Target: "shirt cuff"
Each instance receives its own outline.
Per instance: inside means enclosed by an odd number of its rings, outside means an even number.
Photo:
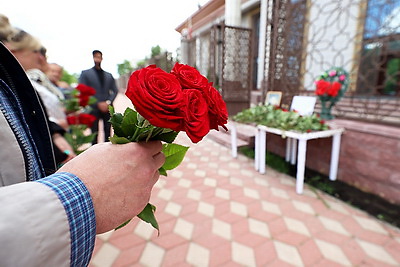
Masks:
[[[57,195],[65,209],[69,221],[71,241],[71,266],[88,266],[94,248],[96,233],[96,223],[93,203],[88,190],[81,180],[76,176],[70,173],[64,172],[56,173],[42,179],[36,181],[50,187]]]

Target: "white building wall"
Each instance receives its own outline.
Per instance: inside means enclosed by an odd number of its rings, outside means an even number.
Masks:
[[[306,60],[304,86],[307,90],[315,90],[314,81],[322,72],[332,67],[342,67],[349,72],[352,68],[355,47],[356,43],[347,41],[350,39],[354,40],[357,34],[361,34],[357,31],[360,8],[360,4],[362,0],[343,0],[339,1],[325,0],[313,0],[311,6],[309,17],[310,25],[308,35],[306,51]]]

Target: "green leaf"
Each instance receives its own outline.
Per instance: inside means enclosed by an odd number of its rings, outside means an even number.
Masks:
[[[124,136],[124,131],[123,131],[121,126],[123,119],[123,115],[120,113],[115,113],[113,112],[114,110],[112,106],[109,106],[110,113],[111,115],[110,120],[109,120],[113,128],[115,134],[119,136]]]
[[[91,96],[89,98],[88,105],[91,105],[96,103],[97,101],[97,99],[95,97]]]
[[[175,168],[182,162],[184,157],[186,153],[189,148],[178,144],[163,144],[163,148],[162,151],[166,157],[164,165],[162,167],[166,170],[171,170]]]
[[[115,111],[114,107],[110,105],[108,106],[109,112],[111,116],[114,115]]]
[[[118,137],[118,136],[114,134],[113,136],[109,138],[110,142],[113,144],[126,144],[130,142],[127,138],[123,137]]]
[[[130,218],[129,220],[128,220],[120,225],[116,228],[113,230],[117,230],[127,225],[131,220]]]
[[[141,213],[140,212],[137,216],[144,221],[151,224],[155,229],[157,229],[159,236],[159,226],[154,214],[156,207],[153,205],[149,203],[148,203]]]
[[[156,136],[155,135],[155,140],[158,140],[163,141],[167,143],[172,143],[174,141],[178,134],[179,133],[171,130],[170,132],[162,133]]]
[[[121,128],[124,134],[123,136],[128,137],[128,138],[132,136],[133,136],[137,127],[137,112],[129,108],[127,108],[124,113],[123,118],[121,122]]]
[[[167,176],[167,172],[166,171],[162,166],[159,170],[160,175]]]

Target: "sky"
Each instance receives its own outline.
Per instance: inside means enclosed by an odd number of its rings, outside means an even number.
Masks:
[[[80,74],[82,70],[93,67],[92,50],[97,49],[103,51],[103,60],[102,65],[103,69],[112,73],[114,77],[118,78],[117,65],[127,60],[135,66],[138,61],[150,56],[152,47],[158,45],[163,49],[175,53],[180,44],[180,34],[174,30],[191,15],[198,10],[198,5],[204,5],[209,0],[114,0],[110,1],[98,0],[68,0],[64,1],[44,0],[31,1],[21,0],[12,0],[2,4],[0,12],[8,17],[12,25],[28,32],[37,37],[47,49],[48,61],[60,64],[71,74],[75,73]]]

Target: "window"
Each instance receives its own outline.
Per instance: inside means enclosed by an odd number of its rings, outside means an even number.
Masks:
[[[398,97],[400,96],[400,0],[369,0],[367,5],[366,16],[364,27],[363,42],[361,57],[360,71],[358,78],[357,93],[363,95],[376,95]]]

